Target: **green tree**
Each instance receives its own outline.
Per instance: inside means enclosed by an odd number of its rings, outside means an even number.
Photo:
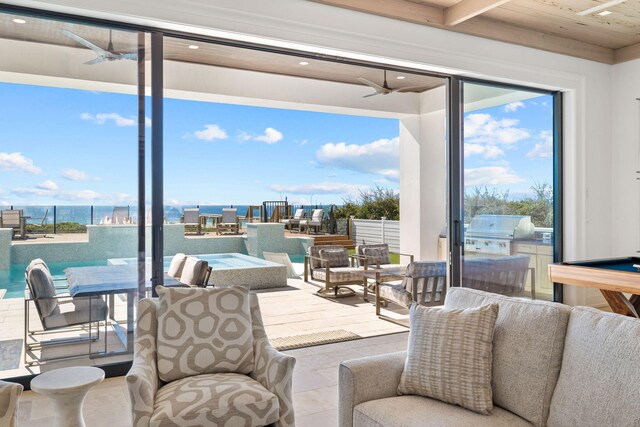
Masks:
[[[361,190],[355,199],[351,198],[343,199],[343,206],[338,208],[334,209],[334,216],[338,219],[353,216],[359,219],[381,219],[381,217],[391,220],[399,220],[399,194],[395,193],[394,190],[377,186],[365,191]]]

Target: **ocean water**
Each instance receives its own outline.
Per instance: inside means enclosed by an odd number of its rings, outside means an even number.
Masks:
[[[80,205],[76,206],[64,205],[55,205],[55,220],[57,223],[66,222],[78,223],[83,225],[96,224],[100,224],[104,219],[112,216],[114,206],[104,205]],[[32,217],[26,221],[30,224],[40,224],[44,221],[45,224],[54,224],[54,206],[22,206],[14,205],[12,209],[22,209],[25,216]],[[199,205],[200,213],[205,214],[221,214],[223,208],[227,208],[232,207],[237,209],[238,215],[243,216],[247,213],[248,205]],[[184,208],[195,208],[195,205],[184,205],[182,206],[165,206],[164,213],[168,223],[175,223],[179,222]],[[137,218],[137,207],[129,206],[129,217]],[[301,206],[309,211],[316,206]],[[319,208],[323,208],[327,211],[331,208],[328,206],[317,206]],[[254,210],[254,216],[260,215],[258,210]],[[150,208],[146,207],[148,213]],[[295,208],[300,207],[296,205]]]

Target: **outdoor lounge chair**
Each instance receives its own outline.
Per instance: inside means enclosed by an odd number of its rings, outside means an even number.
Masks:
[[[221,234],[223,232],[228,232],[238,234],[240,227],[239,219],[237,215],[237,209],[233,208],[222,208],[222,217],[220,221],[217,226],[217,234]]]
[[[417,303],[421,305],[430,306],[443,305],[446,292],[446,284],[447,270],[445,261],[420,261],[416,262],[412,262],[408,265],[401,283],[381,283],[377,286],[376,293],[376,315],[380,315],[380,308],[383,303],[389,301],[407,308],[413,303]]]
[[[130,224],[130,212],[128,206],[114,206],[110,224],[115,225]]]
[[[462,265],[462,286],[466,287],[508,296],[523,296],[528,273],[534,269],[529,267],[530,261],[530,256],[525,254],[505,257],[491,258],[465,258]],[[535,274],[531,274],[531,288],[535,296]]]
[[[207,287],[212,270],[207,261],[201,260],[196,257],[188,256],[183,253],[178,253],[173,258],[169,268],[165,276],[164,286],[193,287]]]
[[[189,232],[197,234],[201,234],[201,230],[200,213],[199,208],[185,208],[183,212],[183,221],[185,230],[185,234]]]
[[[316,233],[318,233],[323,224],[324,213],[324,209],[314,209],[311,218],[305,219],[300,220],[299,227],[301,233],[304,227],[306,230],[307,234],[309,234],[311,227],[315,228]]]
[[[60,294],[56,292],[56,288],[48,268],[41,260],[35,260],[30,263],[25,272],[27,287],[25,298],[25,327],[24,332],[25,354],[25,365],[31,365],[37,361],[29,358],[29,353],[33,350],[44,350],[45,347],[85,341],[89,341],[89,348],[87,353],[51,358],[39,357],[38,362],[44,362],[85,356],[91,353],[91,342],[100,338],[100,323],[104,321],[105,347],[105,352],[107,347],[107,320],[108,308],[106,303],[99,297],[80,298],[72,298],[68,293]],[[75,337],[40,341],[35,337],[56,332],[64,332],[69,330],[84,331],[89,333],[88,337]],[[29,309],[31,302],[35,305],[43,330],[35,331],[30,329],[29,322]],[[97,331],[96,336],[92,335],[94,324]]]
[[[0,228],[10,228],[13,230],[12,235],[12,239],[19,233],[22,238],[26,237],[25,231],[26,223],[26,219],[23,215],[23,210],[2,210],[0,213]]]
[[[280,222],[284,224],[286,228],[290,230],[295,226],[300,226],[300,221],[306,217],[306,211],[303,209],[297,209],[293,217],[291,218],[281,220]]]
[[[356,266],[354,267],[356,256],[348,254],[348,251],[344,247],[336,245],[315,245],[308,248],[308,255],[305,256],[304,271],[304,281],[308,283],[309,279],[323,281],[325,286],[317,292],[319,296],[336,297],[342,297],[354,295],[356,291],[344,285],[354,284],[363,285],[363,277],[357,274],[361,269]],[[365,264],[364,269],[367,268]]]

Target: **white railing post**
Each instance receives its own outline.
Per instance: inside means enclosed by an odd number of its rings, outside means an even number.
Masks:
[[[381,217],[381,226],[382,242],[384,245],[385,241],[385,223],[386,217],[382,216],[384,217]]]

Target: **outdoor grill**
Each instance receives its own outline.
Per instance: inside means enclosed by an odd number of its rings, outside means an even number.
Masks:
[[[465,232],[465,239],[464,248],[465,254],[492,255],[501,255],[508,256],[513,254],[513,248],[512,241],[517,240],[530,239],[534,237],[534,225],[531,220],[531,216],[507,215],[477,215],[471,221]]]

